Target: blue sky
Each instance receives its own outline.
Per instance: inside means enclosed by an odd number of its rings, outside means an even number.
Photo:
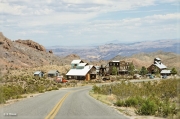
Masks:
[[[52,46],[56,45],[63,46],[81,46],[101,44],[113,41],[117,41],[121,43],[129,43],[142,41],[146,41],[166,39],[180,39],[180,4],[179,0],[0,0],[0,31],[7,37],[12,40],[23,39],[23,40],[30,39],[35,41],[45,46]]]

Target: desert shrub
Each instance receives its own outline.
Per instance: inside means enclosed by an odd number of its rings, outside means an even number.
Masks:
[[[171,102],[168,101],[160,103],[159,108],[158,106],[158,111],[156,115],[158,116],[167,117],[170,115],[176,115],[178,110],[177,109],[175,105],[176,104],[171,104],[169,103]]]
[[[125,106],[129,106],[127,107],[131,106],[134,106],[134,108],[137,104],[138,106],[138,100],[134,97],[130,98],[129,97],[126,101],[125,99]]]
[[[57,87],[60,88],[62,87],[62,84],[57,84]]]
[[[53,85],[52,90],[59,90],[59,88],[55,86],[54,87]]]
[[[23,93],[23,88],[21,86],[17,85],[3,85],[5,86],[1,86],[0,89],[1,90],[0,97],[0,103],[4,103],[5,101],[14,97],[18,95],[24,94]]]
[[[154,101],[152,100],[147,99],[147,101],[146,99],[144,103],[142,103],[142,104],[138,110],[137,111],[139,114],[144,115],[154,115],[158,108],[158,107]]]
[[[133,83],[126,81],[121,81],[121,83],[112,84],[108,85],[103,85],[99,87],[95,85],[93,86],[92,90],[96,93],[107,95],[109,94],[109,90],[111,87],[112,94],[116,95],[117,97],[117,101],[114,105],[121,106],[134,107],[137,109],[136,113],[143,115],[154,115],[166,117],[170,115],[175,115],[179,112],[176,111],[178,110],[176,105],[178,102],[178,98],[177,100],[178,95],[178,91],[177,86],[178,88],[178,82],[180,79],[167,79],[169,80],[164,80],[148,82],[134,83]]]
[[[39,93],[43,93],[45,89],[44,85],[39,85],[38,87],[38,91]]]
[[[2,90],[3,92],[3,87],[1,85],[0,87],[0,104],[5,103],[5,98],[3,97],[3,93]]]
[[[94,92],[95,93],[100,93],[100,87],[99,87],[95,85],[92,87],[92,89]]]
[[[125,102],[121,100],[117,100],[115,104],[114,102],[115,105],[120,107],[125,105]]]
[[[47,91],[51,91],[52,89],[52,87],[49,87],[45,90]]]
[[[114,104],[118,106],[132,107],[137,107],[141,106],[141,104],[145,102],[145,99],[141,97],[137,96],[133,97],[130,97],[126,99],[122,100],[121,99],[117,100],[118,101]]]

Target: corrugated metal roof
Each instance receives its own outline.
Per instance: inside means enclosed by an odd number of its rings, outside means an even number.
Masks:
[[[111,61],[114,62],[121,62],[119,61]]]
[[[76,64],[81,62],[83,60],[74,60],[70,63],[72,64]]]
[[[68,73],[65,75],[74,76],[84,76],[90,71],[93,66],[94,65],[88,65],[86,66],[82,69],[70,69]]]
[[[40,74],[41,72],[42,71],[37,71],[33,74]]]
[[[95,66],[96,69],[100,69],[100,66]]]
[[[60,71],[56,70],[51,70],[47,72],[49,73],[47,74],[55,74],[55,73]]]
[[[171,70],[162,70],[161,73],[164,74],[165,73],[166,74],[170,74],[171,72]]]
[[[159,58],[154,58],[157,60],[162,60]]]
[[[88,63],[81,63],[79,64],[77,65],[79,66],[84,66]]]
[[[162,69],[166,69],[167,68],[164,64],[156,62],[154,65],[155,65],[159,68]]]

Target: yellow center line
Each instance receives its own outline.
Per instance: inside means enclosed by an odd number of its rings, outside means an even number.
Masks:
[[[53,119],[55,117],[61,106],[64,101],[71,92],[68,93],[67,92],[55,106],[51,111],[45,118],[46,119]]]

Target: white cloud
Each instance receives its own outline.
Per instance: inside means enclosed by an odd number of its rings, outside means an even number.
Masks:
[[[12,6],[8,3],[0,3],[0,13],[5,13],[15,15],[24,15],[24,13],[22,12],[25,8],[26,10],[26,6],[15,5],[14,7],[14,5]]]
[[[0,12],[8,13],[14,15],[40,15],[49,14],[49,16],[52,12],[53,11],[58,13],[61,12],[77,12],[75,13],[81,12],[85,12],[87,13],[94,12],[97,14],[103,12],[111,11],[124,10],[134,9],[138,7],[153,5],[155,0],[139,0],[138,2],[133,0],[125,1],[127,0],[117,0],[119,1],[113,0],[58,0],[60,1],[54,0],[37,0],[39,1],[33,0],[25,0],[27,1],[19,0],[4,0],[4,1],[0,3]]]
[[[34,30],[30,32],[35,33],[41,34],[48,33],[47,31],[41,30]]]
[[[171,12],[163,12],[162,9],[150,9],[151,6],[155,6],[158,4],[169,3],[173,4],[178,2],[175,0],[166,0],[162,2],[157,0],[106,0],[3,0],[0,4],[0,13],[2,16],[0,21],[3,25],[3,30],[7,32],[13,32],[21,35],[15,35],[16,37],[21,38],[21,36],[30,38],[35,37],[31,39],[41,38],[37,34],[46,34],[50,37],[52,36],[56,39],[65,39],[71,41],[75,39],[77,40],[82,39],[81,42],[85,39],[90,40],[88,41],[101,39],[105,40],[120,39],[142,39],[146,37],[151,33],[152,35],[148,37],[158,38],[163,37],[169,37],[174,35],[178,30],[177,26],[177,22],[180,18],[180,14]],[[99,19],[101,16],[115,12],[116,11],[121,12],[125,12],[133,14],[133,12],[138,15],[136,18],[135,14],[133,17],[126,15],[126,17],[122,16],[118,19],[110,18],[110,20],[104,19],[103,18]],[[143,8],[147,6],[149,11],[151,11],[150,14],[147,11],[143,12]]]
[[[180,20],[180,13],[173,13],[175,14],[170,14],[160,15],[156,15],[145,17],[148,19],[154,19],[155,21],[160,20],[174,20],[172,19],[177,20],[177,19]]]

